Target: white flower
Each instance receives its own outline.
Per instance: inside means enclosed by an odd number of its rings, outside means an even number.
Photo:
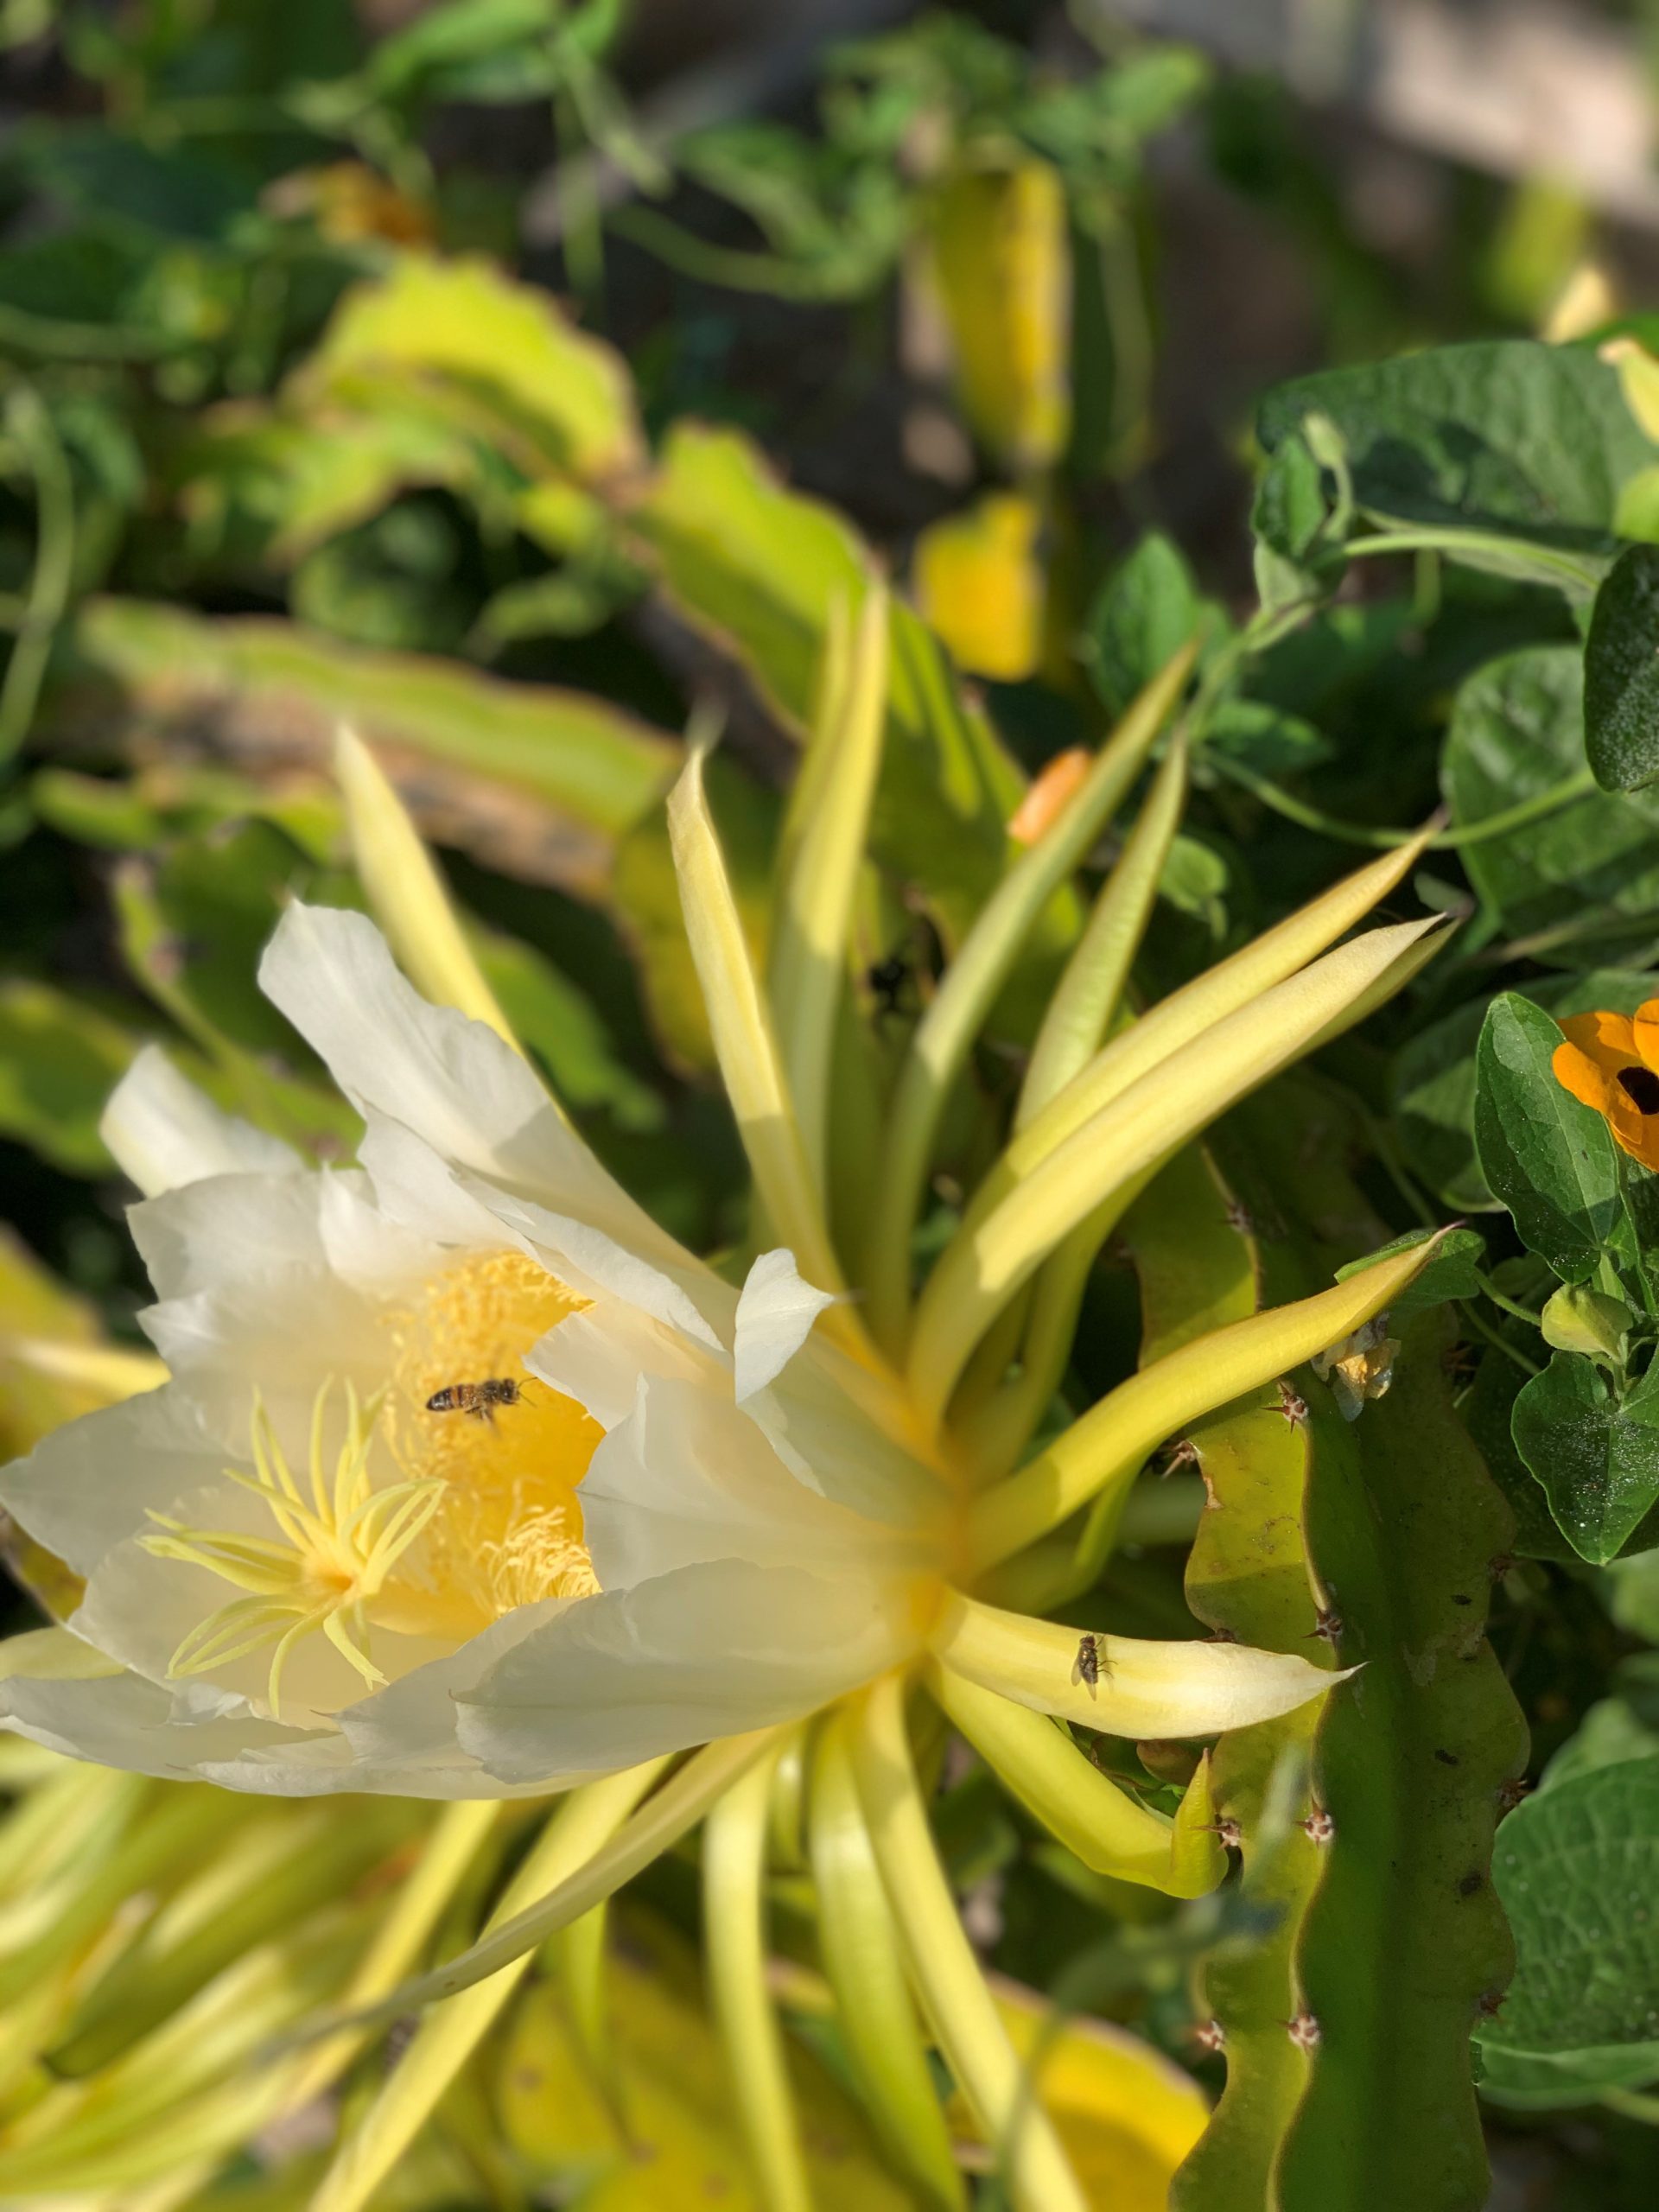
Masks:
[[[321,1054],[366,1124],[357,1170],[315,1173],[194,1095],[156,1052],[143,1054],[110,1104],[105,1135],[148,1196],[130,1217],[158,1300],[143,1318],[171,1382],[62,1429],[0,1479],[5,1508],[87,1580],[73,1630],[117,1675],[13,1679],[0,1688],[11,1724],[46,1742],[118,1765],[286,1793],[345,1789],[476,1796],[544,1787],[811,1711],[914,1652],[943,1586],[950,1493],[893,1388],[812,1325],[831,1300],[803,1281],[786,1251],[764,1255],[739,1293],[654,1226],[570,1129],[524,1060],[487,1027],[418,996],[362,916],[296,906],[284,918],[261,971],[266,992]],[[494,1380],[508,1403],[432,1410],[435,1396]]]

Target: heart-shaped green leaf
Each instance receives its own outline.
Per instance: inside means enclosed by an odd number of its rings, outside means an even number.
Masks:
[[[1511,1419],[1516,1447],[1546,1492],[1556,1522],[1580,1556],[1599,1566],[1613,1559],[1659,1496],[1659,1389],[1635,1391],[1621,1403],[1608,1380],[1592,1361],[1580,1354],[1557,1351],[1547,1369],[1527,1382],[1517,1397]]]

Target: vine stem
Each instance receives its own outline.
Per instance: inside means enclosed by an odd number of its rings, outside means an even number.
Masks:
[[[1535,1328],[1541,1325],[1538,1313],[1510,1299],[1498,1289],[1484,1272],[1477,1270],[1477,1274],[1482,1291],[1490,1301],[1513,1317],[1525,1321]]]
[[[1427,550],[1450,553],[1453,557],[1483,552],[1510,563],[1521,560],[1529,563],[1534,571],[1546,569],[1560,585],[1592,594],[1600,580],[1599,571],[1587,560],[1523,539],[1510,539],[1497,534],[1459,528],[1427,525],[1391,530],[1348,539],[1341,550],[1351,559]]]
[[[1491,1325],[1471,1303],[1464,1300],[1461,1309],[1471,1326],[1505,1356],[1530,1376],[1543,1372],[1541,1365],[1509,1343],[1497,1330]]]
[[[1285,817],[1306,829],[1341,842],[1375,849],[1392,849],[1410,842],[1419,833],[1410,829],[1377,828],[1346,822],[1300,799],[1238,761],[1212,752],[1205,756],[1211,766]],[[1491,840],[1549,816],[1599,789],[1588,767],[1541,792],[1465,828],[1441,831],[1429,841],[1427,850],[1457,850]]]
[[[6,408],[6,423],[34,480],[36,498],[36,548],[34,569],[19,629],[0,691],[0,761],[10,759],[22,745],[32,722],[54,638],[67,608],[73,582],[75,531],[73,487],[68,461],[44,403],[30,385],[13,392]]]
[[[1599,2101],[1605,2107],[1623,2116],[1652,2126],[1659,2126],[1659,2096],[1624,2088],[1611,2088],[1603,2092]]]

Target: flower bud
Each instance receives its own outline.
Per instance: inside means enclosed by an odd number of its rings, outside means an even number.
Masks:
[[[1541,1310],[1541,1326],[1546,1342],[1554,1349],[1586,1354],[1605,1362],[1617,1360],[1632,1318],[1630,1308],[1619,1299],[1580,1285],[1566,1284],[1558,1288]]]

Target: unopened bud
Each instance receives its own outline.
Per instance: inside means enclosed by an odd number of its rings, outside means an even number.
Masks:
[[[1554,1349],[1586,1354],[1603,1362],[1617,1360],[1633,1317],[1630,1309],[1621,1300],[1580,1285],[1566,1284],[1558,1288],[1541,1310],[1541,1326],[1546,1342]]]

